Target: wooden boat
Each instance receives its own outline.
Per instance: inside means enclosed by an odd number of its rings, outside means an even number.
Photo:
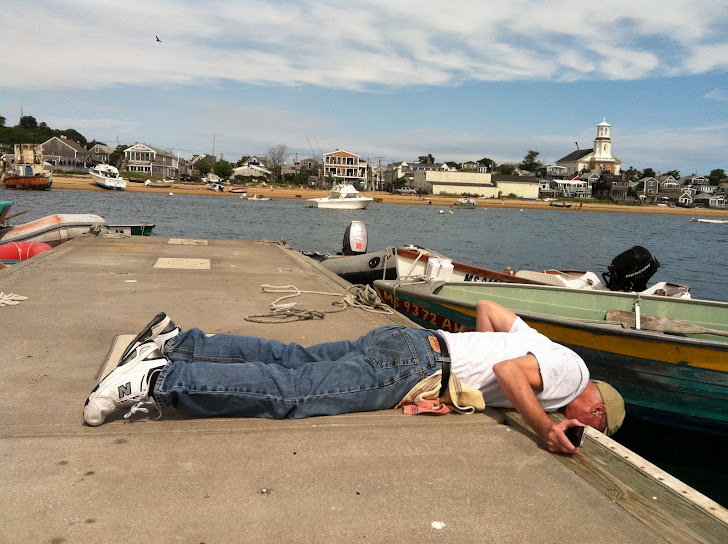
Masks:
[[[690,221],[693,222],[705,223],[724,224],[728,223],[728,220],[727,220],[705,219],[692,217]]]
[[[659,423],[724,435],[728,435],[728,302],[670,298],[617,292],[588,291],[547,286],[488,283],[412,282],[397,280],[376,280],[374,286],[383,301],[421,326],[455,332],[475,330],[475,304],[482,299],[492,300],[516,312],[529,324],[553,340],[571,348],[585,360],[593,377],[610,382],[625,398],[628,416]]]
[[[464,197],[459,199],[455,203],[451,204],[451,207],[470,209],[476,208],[477,204],[475,200],[471,198]]]
[[[57,245],[65,241],[87,233],[93,228],[101,227],[105,228],[107,223],[102,216],[91,214],[55,214],[27,223],[0,229],[0,243],[28,241],[44,242],[53,246]]]
[[[571,208],[572,204],[567,204],[563,202],[555,201],[551,201],[550,203],[549,201],[549,206],[554,207],[567,208]]]
[[[101,163],[96,165],[89,170],[89,172],[95,184],[100,187],[111,190],[125,190],[126,188],[127,181],[120,176],[118,169],[110,165]]]
[[[362,197],[356,189],[350,184],[341,183],[343,184],[334,184],[329,192],[327,197],[319,198],[306,199],[304,206],[314,208],[341,209],[365,209],[373,199],[368,197]]]
[[[427,278],[431,280],[468,283],[487,282],[514,283],[538,285],[547,285],[588,290],[609,291],[594,272],[573,270],[514,271],[510,269],[500,272],[453,261],[432,250],[410,246],[395,249],[394,258],[398,278]],[[689,298],[689,286],[668,282],[658,282],[646,288],[641,294],[661,295],[670,297]]]
[[[14,163],[3,162],[1,178],[7,188],[41,190],[51,189],[52,183],[52,166],[43,160],[42,146],[30,144],[15,144]]]

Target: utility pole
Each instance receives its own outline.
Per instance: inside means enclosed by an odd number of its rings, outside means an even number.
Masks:
[[[385,157],[376,157],[378,161],[377,185],[377,190],[383,190],[382,173],[382,161],[383,161]]]

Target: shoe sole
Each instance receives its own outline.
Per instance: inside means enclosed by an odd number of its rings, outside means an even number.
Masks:
[[[153,329],[165,321],[165,318],[168,324],[171,321],[167,315],[163,312],[161,312],[154,317],[140,333],[132,340],[123,353],[120,360],[119,366],[124,365],[130,354],[141,345],[151,340],[159,334],[155,335]]]

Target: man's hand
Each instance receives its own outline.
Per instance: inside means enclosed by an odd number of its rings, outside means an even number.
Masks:
[[[578,448],[574,447],[564,433],[571,426],[582,425],[578,420],[570,419],[555,423],[551,420],[541,406],[536,397],[535,390],[541,391],[543,385],[537,360],[532,354],[496,363],[492,368],[501,388],[514,407],[529,425],[536,431],[547,450],[556,453],[578,453]]]
[[[565,435],[565,431],[572,426],[583,426],[578,420],[572,419],[565,419],[558,423],[551,422],[551,425],[545,427],[537,431],[543,443],[548,451],[555,453],[564,453],[573,454],[579,452],[579,448],[575,447]]]

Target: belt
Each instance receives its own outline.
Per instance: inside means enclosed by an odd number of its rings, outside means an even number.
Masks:
[[[435,331],[427,331],[437,339],[440,347],[440,356],[435,356],[435,361],[440,362],[442,370],[441,387],[441,394],[448,389],[450,377],[451,365],[451,360],[447,344],[443,336]]]

